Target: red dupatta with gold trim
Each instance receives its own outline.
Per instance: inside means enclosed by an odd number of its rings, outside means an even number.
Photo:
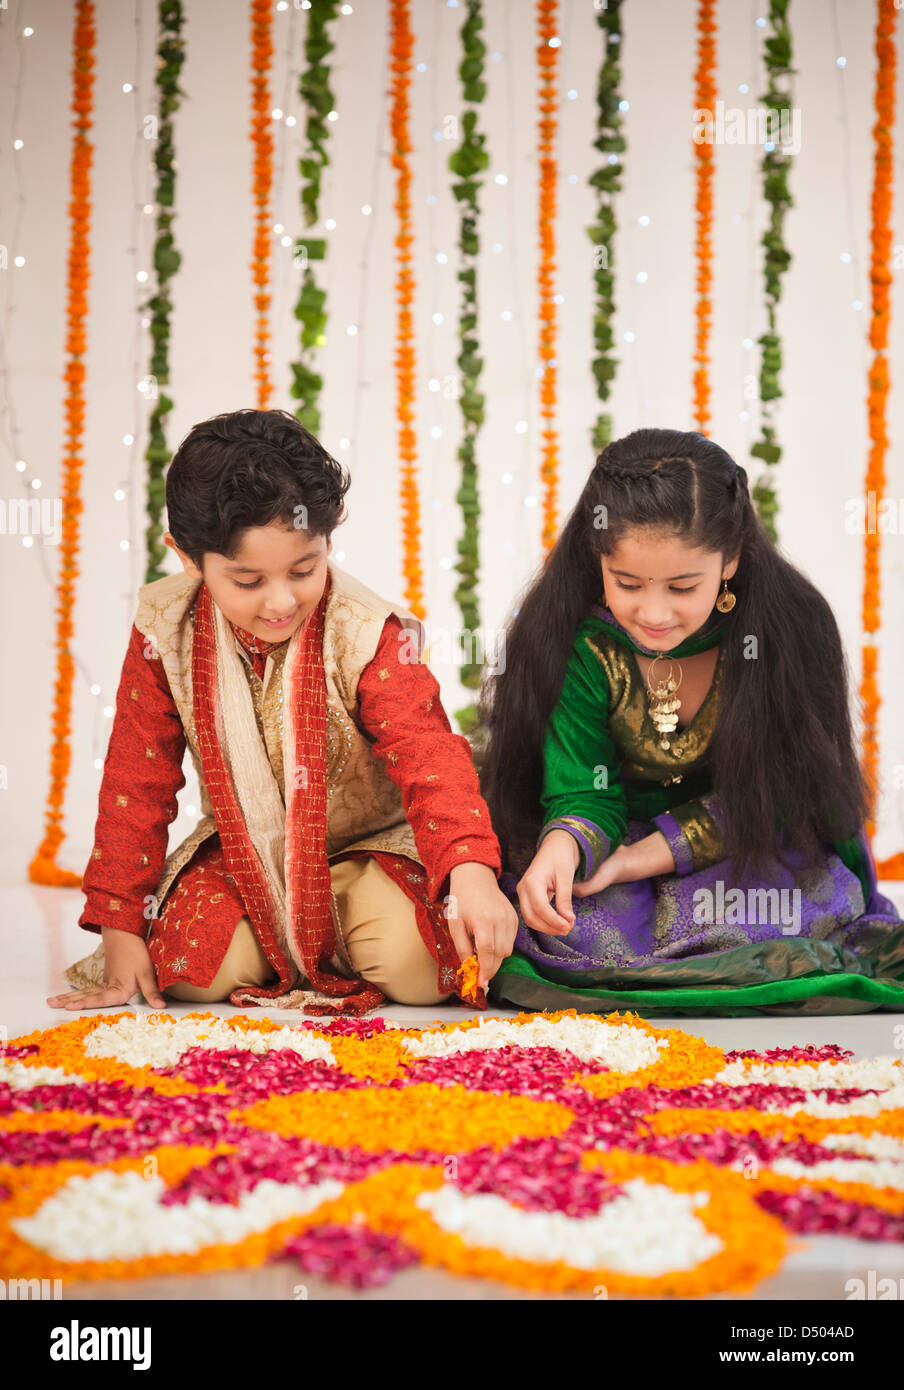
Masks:
[[[331,913],[331,878],[326,852],[326,706],[322,646],[325,609],[331,581],[329,577],[319,604],[292,637],[283,670],[284,716],[288,730],[285,775],[284,855],[279,856],[280,832],[274,826],[250,834],[248,821],[257,809],[258,797],[236,777],[235,770],[264,755],[258,738],[237,737],[236,714],[252,708],[244,676],[238,689],[234,665],[242,660],[226,640],[228,625],[204,583],[200,586],[195,616],[192,651],[193,716],[203,772],[227,866],[238,888],[259,941],[279,980],[271,986],[235,989],[229,999],[234,1005],[297,993],[297,1005],[314,1014],[363,1014],[379,1006],[387,998],[379,988],[360,978],[348,979],[328,969],[337,945]],[[284,912],[284,936],[278,929],[279,913]],[[297,988],[300,973],[311,983]]]

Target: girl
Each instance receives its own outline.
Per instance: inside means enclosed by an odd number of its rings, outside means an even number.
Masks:
[[[875,862],[864,830],[869,795],[858,764],[848,706],[847,668],[837,625],[825,597],[769,542],[750,499],[746,473],[719,445],[697,433],[642,428],[604,448],[541,576],[531,585],[507,631],[505,668],[486,683],[481,709],[488,736],[481,783],[503,851],[502,888],[520,908],[515,948],[490,985],[493,998],[533,1009],[571,1007],[601,1010],[642,1004],[644,1013],[837,1013],[904,1008],[904,926],[892,902],[877,891]]]

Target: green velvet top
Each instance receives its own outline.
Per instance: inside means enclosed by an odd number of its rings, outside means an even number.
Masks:
[[[582,857],[575,878],[588,879],[624,838],[628,819],[644,820],[663,833],[672,850],[677,874],[684,874],[710,867],[725,858],[720,803],[713,792],[709,749],[718,714],[723,670],[723,654],[720,650],[711,685],[693,720],[670,735],[670,749],[664,750],[649,714],[649,693],[635,653],[656,654],[637,644],[607,609],[594,608],[578,626],[560,697],[547,725],[544,743],[544,776],[541,802],[545,821],[537,843],[554,828],[567,829],[578,841]],[[720,642],[724,627],[723,616],[716,609],[696,633],[663,655],[676,658],[693,655]],[[834,844],[843,862],[861,877],[866,901],[866,870],[857,838]]]

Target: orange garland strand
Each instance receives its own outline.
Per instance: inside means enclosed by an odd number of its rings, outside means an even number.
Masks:
[[[884,461],[887,447],[886,408],[890,382],[886,352],[890,317],[890,260],[892,238],[891,223],[893,172],[893,131],[895,108],[896,53],[894,39],[896,8],[894,0],[878,0],[875,49],[877,60],[874,137],[874,175],[872,201],[871,258],[872,313],[869,339],[874,353],[869,375],[868,404],[870,449],[865,491],[881,499],[886,481]],[[877,677],[879,651],[872,636],[879,630],[881,531],[866,528],[865,540],[863,606],[862,615],[865,637],[862,649],[862,674],[860,693],[863,703],[863,771],[872,792],[877,786],[878,746],[877,726],[880,701]],[[904,850],[876,866],[879,878],[904,880]],[[866,834],[871,838],[876,828],[871,817],[866,824]]]
[[[255,350],[258,409],[266,409],[273,390],[269,367],[271,353],[269,348],[270,330],[268,315],[271,297],[266,291],[270,277],[271,227],[270,206],[273,142],[271,132],[271,103],[269,85],[270,66],[273,53],[272,34],[272,6],[269,0],[251,0],[252,77],[251,82],[253,95],[251,140],[254,147],[254,194],[256,207],[254,249],[251,266],[257,291],[254,297],[256,313]]]
[[[398,445],[401,468],[401,485],[404,590],[407,606],[416,617],[423,619],[426,614],[423,599],[423,576],[420,559],[420,508],[415,466],[417,456],[416,437],[412,424],[414,417],[415,387],[412,304],[414,297],[414,277],[411,269],[413,233],[409,192],[412,178],[408,157],[412,149],[408,129],[410,76],[414,43],[407,0],[393,0],[391,8],[391,45],[392,93],[391,128],[393,140],[392,163],[397,172],[395,209],[399,223],[395,243],[397,250],[396,300],[398,305],[396,358]]]
[[[68,333],[64,344],[69,358],[63,375],[67,386],[64,404],[66,446],[62,470],[63,511],[56,635],[57,665],[52,722],[51,783],[48,799],[44,838],[28,868],[30,881],[55,886],[81,886],[81,875],[61,869],[55,860],[63,835],[63,803],[71,760],[70,734],[74,665],[69,643],[72,636],[81,508],[82,440],[85,413],[84,396],[87,305],[87,289],[90,276],[90,172],[94,149],[87,136],[92,124],[95,55],[94,0],[76,0],[72,65],[74,129],[70,166],[70,233],[67,292]]]
[[[542,543],[545,551],[550,551],[555,544],[557,524],[558,477],[558,434],[555,424],[557,398],[556,387],[557,368],[553,365],[556,355],[556,308],[554,299],[556,187],[557,167],[555,152],[557,96],[556,81],[558,47],[550,47],[549,40],[557,36],[557,0],[537,0],[538,32],[537,60],[540,72],[540,113],[538,146],[540,162],[539,209],[540,266],[538,271],[539,289],[539,352],[543,366],[540,392],[541,402],[540,414],[544,420],[541,474],[544,484]]]
[[[708,368],[711,321],[712,243],[714,144],[711,139],[695,142],[697,228],[695,246],[697,269],[696,333],[694,359],[696,365],[693,375],[695,422],[700,433],[706,434],[711,417],[709,409],[710,391]],[[697,13],[698,36],[695,101],[697,111],[708,111],[714,121],[717,91],[713,75],[716,58],[715,0],[700,0]]]

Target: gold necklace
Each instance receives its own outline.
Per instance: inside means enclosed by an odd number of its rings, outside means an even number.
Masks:
[[[659,653],[651,662],[647,672],[647,684],[650,716],[654,726],[661,737],[660,748],[665,751],[670,749],[670,736],[677,727],[681,701],[677,698],[676,693],[683,679],[682,667],[676,662],[678,673],[678,680],[674,679],[671,659],[668,675],[657,681],[655,688],[650,678],[656,662],[664,658]]]

